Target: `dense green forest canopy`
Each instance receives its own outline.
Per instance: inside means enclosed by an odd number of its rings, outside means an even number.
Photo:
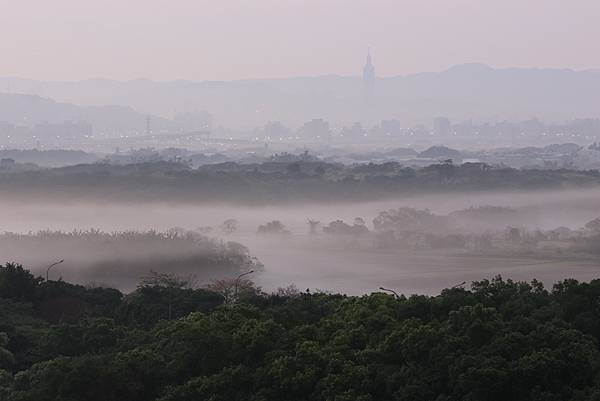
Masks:
[[[596,170],[583,171],[563,169],[557,170],[517,169],[480,163],[465,163],[457,166],[449,160],[422,168],[411,168],[395,162],[347,166],[319,161],[304,161],[291,163],[269,162],[258,164],[239,164],[232,162],[202,166],[194,170],[185,163],[163,162],[116,165],[105,163],[87,164],[51,169],[40,169],[32,171],[12,170],[0,171],[0,191],[5,199],[35,199],[105,200],[134,201],[144,200],[194,202],[203,201],[227,201],[233,203],[245,202],[261,204],[297,201],[354,201],[378,199],[406,194],[457,191],[555,189],[570,187],[596,187],[600,185],[600,173]]]
[[[473,283],[469,290],[458,286],[431,297],[416,295],[408,297],[379,293],[358,297],[298,291],[291,287],[270,295],[248,285],[235,297],[226,297],[219,286],[196,290],[171,277],[158,275],[141,281],[137,290],[127,295],[110,288],[87,288],[60,281],[43,281],[14,263],[0,267],[0,399],[9,401],[84,400],[88,401],[303,400],[596,400],[600,395],[600,307],[600,279],[586,284],[567,279],[546,290],[539,282],[515,282],[498,277]]]

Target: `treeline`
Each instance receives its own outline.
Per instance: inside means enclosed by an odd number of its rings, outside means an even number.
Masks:
[[[379,293],[358,297],[296,291],[293,287],[268,295],[248,285],[233,298],[224,296],[220,285],[210,289],[191,289],[171,277],[154,276],[142,282],[136,291],[126,296],[113,289],[84,287],[36,278],[16,264],[0,267],[0,399],[8,401],[84,400],[88,401],[305,400],[594,400],[600,398],[600,311],[596,303],[600,296],[600,279],[586,284],[567,279],[546,290],[539,282],[525,283],[498,278],[473,283],[470,289],[455,287],[433,297],[415,295],[408,297]]]
[[[69,232],[45,230],[34,233],[12,233],[8,232],[0,234],[0,254],[8,260],[19,260],[36,272],[43,273],[51,262],[65,259],[50,272],[51,277],[64,277],[68,280],[81,283],[93,282],[106,283],[123,288],[134,288],[140,276],[150,270],[160,270],[167,266],[170,272],[192,275],[204,282],[237,274],[242,271],[261,268],[260,262],[250,256],[248,248],[236,242],[217,240],[195,232],[175,228],[163,232],[155,231],[128,231],[106,232],[99,230],[77,230]]]
[[[232,203],[276,203],[296,201],[338,201],[371,200],[411,193],[431,193],[444,191],[520,190],[593,187],[600,185],[600,173],[596,170],[585,171],[569,170],[523,170],[504,167],[494,167],[481,163],[467,163],[456,166],[449,161],[422,168],[410,168],[394,162],[379,164],[366,164],[351,166],[309,160],[290,163],[280,162],[267,162],[260,164],[237,164],[233,162],[202,166],[194,170],[185,163],[160,162],[125,165],[87,164],[35,171],[0,171],[0,191],[5,199],[51,200],[49,199],[100,201],[108,200],[129,201],[180,201],[184,202],[225,201]]]

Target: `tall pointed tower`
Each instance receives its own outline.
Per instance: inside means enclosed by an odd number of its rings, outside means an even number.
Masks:
[[[374,88],[375,82],[375,69],[372,63],[370,48],[369,48],[367,53],[366,62],[363,68],[363,108],[362,112],[363,116],[363,121],[367,122],[372,120],[372,115],[374,112],[372,105]]]
[[[370,52],[370,47],[367,54],[366,62],[363,68],[363,81],[366,89],[370,91],[374,85],[375,81],[375,69],[373,65]]]

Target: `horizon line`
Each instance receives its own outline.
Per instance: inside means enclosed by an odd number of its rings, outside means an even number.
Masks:
[[[276,81],[302,79],[311,79],[331,77],[338,78],[361,79],[360,73],[356,75],[347,75],[332,73],[325,73],[317,75],[302,75],[282,77],[262,77],[248,78],[226,79],[195,79],[179,78],[162,80],[143,77],[127,79],[119,79],[100,77],[85,78],[72,80],[56,79],[42,79],[11,75],[1,75],[0,79],[5,80],[11,80],[9,79],[49,83],[78,83],[98,81],[103,81],[119,83],[130,83],[142,81],[156,83],[177,83],[181,82],[190,83],[221,83],[240,82],[263,81]],[[485,63],[479,62],[466,62],[464,63],[451,65],[445,69],[437,71],[426,71],[403,74],[376,76],[376,79],[385,79],[404,78],[421,75],[430,74],[442,74],[461,67],[479,67],[483,69],[494,71],[521,70],[567,71],[577,73],[600,73],[600,68],[575,69],[571,68],[543,67],[495,67]]]

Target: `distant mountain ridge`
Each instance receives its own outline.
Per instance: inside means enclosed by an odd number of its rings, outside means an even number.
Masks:
[[[331,75],[282,79],[264,79],[229,81],[206,81],[198,82],[181,80],[166,82],[157,82],[145,79],[122,81],[96,79],[74,82],[49,82],[12,78],[0,78],[0,90],[10,87],[13,92],[34,93],[64,102],[90,106],[109,104],[132,108],[140,112],[170,117],[179,112],[205,110],[213,115],[215,124],[233,128],[262,126],[266,121],[279,120],[293,127],[313,118],[324,118],[335,124],[347,124],[357,121],[367,123],[385,119],[397,119],[406,124],[429,121],[436,116],[446,116],[455,121],[472,118],[476,120],[511,120],[535,117],[555,121],[577,118],[600,117],[600,73],[596,70],[577,71],[566,69],[512,68],[496,69],[483,64],[473,63],[454,66],[442,72],[428,72],[410,75],[377,78],[372,92],[368,94],[360,76],[346,77]]]
[[[58,102],[54,100],[33,95],[0,93],[0,120],[17,125],[34,125],[41,122],[60,123],[67,121],[85,121],[91,124],[96,132],[129,131],[144,131],[148,116],[138,112],[127,106],[78,106],[73,104]],[[161,117],[152,116],[152,126],[156,129],[165,129],[172,126],[172,122]]]

